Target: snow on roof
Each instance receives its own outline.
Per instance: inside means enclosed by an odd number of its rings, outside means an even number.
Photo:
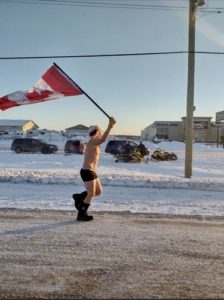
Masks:
[[[22,126],[30,121],[31,120],[16,120],[4,119],[0,119],[0,126]]]

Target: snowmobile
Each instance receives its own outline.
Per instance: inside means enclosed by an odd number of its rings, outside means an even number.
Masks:
[[[126,162],[135,163],[139,163],[144,161],[144,156],[142,156],[139,150],[135,150],[129,153],[120,153],[115,155],[115,162]]]
[[[172,160],[177,160],[177,156],[176,154],[172,152],[168,152],[160,149],[156,149],[158,150],[155,150],[151,156],[152,159],[155,160],[159,161]]]

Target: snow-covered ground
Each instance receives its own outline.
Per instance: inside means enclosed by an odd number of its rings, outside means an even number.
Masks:
[[[157,148],[176,153],[179,158],[175,161],[150,161],[146,163],[116,163],[113,156],[104,152],[105,144],[101,147],[102,153],[98,172],[104,188],[104,193],[93,202],[91,210],[101,210],[124,211],[170,214],[203,215],[224,216],[224,149],[202,144],[193,144],[193,177],[187,180],[184,176],[184,159],[185,144],[180,142],[163,142],[156,144],[144,142],[152,152]],[[0,207],[32,208],[49,209],[59,209],[74,210],[71,195],[76,192],[80,192],[84,189],[79,176],[79,171],[82,164],[83,155],[64,155],[63,148],[65,142],[64,138],[51,137],[51,142],[60,146],[57,154],[46,155],[42,154],[17,154],[10,151],[11,140],[0,140]]]

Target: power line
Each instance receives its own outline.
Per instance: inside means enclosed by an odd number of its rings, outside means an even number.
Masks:
[[[137,0],[139,1],[133,0],[92,0],[35,0],[0,0],[0,5],[1,3],[14,4],[28,4],[35,5],[33,4],[50,5],[73,6],[87,7],[103,8],[140,9],[158,10],[162,11],[163,10],[167,11],[174,10],[188,10],[188,5],[180,5],[181,2],[185,4],[188,2],[185,0]],[[212,13],[220,13],[224,11],[224,7],[205,7],[199,9],[203,12]]]
[[[165,10],[187,10],[189,5],[183,6],[178,4],[182,2],[182,3],[186,4],[186,0],[137,0],[139,1],[133,0],[93,0],[36,0],[0,0],[0,5],[1,3],[14,4],[32,4],[52,5],[75,6],[100,7],[113,8],[139,9]],[[224,10],[224,7],[212,7],[208,8],[208,6],[205,8],[201,8],[199,9],[205,11],[209,10],[209,12],[219,10],[219,11]]]
[[[91,1],[89,0],[82,0],[84,1],[76,0],[27,0],[29,1],[23,0],[1,0],[0,3],[4,3],[11,4],[15,3],[18,4],[36,4],[53,5],[74,6],[100,7],[111,8],[120,8],[133,9],[137,9],[170,10],[177,10],[188,9],[188,7],[184,6],[162,5],[149,4],[142,1],[140,5],[138,1],[134,3],[127,3],[128,0],[110,1],[112,0],[100,0],[102,1],[96,0]],[[124,1],[126,2],[121,2]]]
[[[61,58],[91,58],[110,57],[115,57],[134,56],[138,56],[157,55],[163,55],[187,53],[187,51],[170,51],[165,52],[150,52],[130,53],[125,53],[105,54],[99,54],[79,55],[61,55],[41,56],[25,56],[5,57],[0,57],[0,60],[17,60],[36,59],[42,59]]]
[[[94,58],[115,57],[119,57],[138,56],[167,55],[183,54],[187,54],[190,52],[186,51],[167,51],[165,52],[150,52],[130,53],[125,53],[105,54],[99,54],[79,55],[59,55],[39,56],[18,56],[0,57],[0,60],[20,60],[39,59],[52,59],[73,58]],[[197,54],[218,55],[224,55],[224,52],[208,51],[196,51],[193,53]]]

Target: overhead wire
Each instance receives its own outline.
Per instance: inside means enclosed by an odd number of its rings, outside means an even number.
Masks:
[[[159,8],[172,9],[183,9],[181,8],[187,9],[188,7],[188,0],[133,0],[113,0],[115,1],[109,0],[55,0],[0,0],[0,3],[6,3],[8,4],[13,3],[32,4],[44,4],[59,5],[57,4],[64,5],[84,5],[88,6],[90,5],[111,6],[115,6],[119,8],[120,6],[128,8],[130,7],[133,8],[139,7],[139,8],[143,7],[144,8],[156,8],[161,9]],[[186,6],[174,5],[172,5],[176,3],[183,3],[187,4]],[[215,9],[224,9],[223,7],[212,7]],[[162,4],[166,2],[166,5]],[[152,4],[152,3],[156,3],[157,4]]]
[[[139,1],[133,0],[113,0],[115,1],[109,0],[81,0],[83,1],[77,0],[0,0],[0,5],[1,3],[14,4],[32,4],[50,5],[73,6],[100,8],[134,9],[167,11],[179,10],[188,10],[188,1],[186,0],[137,0]],[[219,13],[224,12],[224,7],[213,7],[209,5],[205,7],[201,7],[200,10],[205,13]],[[182,5],[183,3],[186,4],[187,2],[187,5]]]
[[[224,52],[210,51],[196,51],[192,52],[186,51],[165,51],[163,52],[142,52],[136,53],[138,52],[132,53],[124,53],[104,54],[97,54],[77,55],[58,55],[38,56],[20,56],[0,57],[0,60],[19,60],[40,59],[56,59],[75,58],[94,58],[115,57],[119,57],[138,56],[142,56],[163,55],[170,55],[185,54],[192,53],[197,54],[218,55],[224,55]]]
[[[187,6],[182,6],[166,5],[162,4],[162,5],[146,3],[143,0],[142,2],[138,1],[134,3],[127,3],[128,0],[110,1],[112,0],[100,0],[102,1],[96,0],[91,1],[89,0],[85,0],[81,1],[79,0],[75,1],[69,0],[27,0],[29,1],[21,0],[1,0],[0,3],[5,3],[10,4],[14,3],[19,4],[36,4],[53,5],[74,6],[100,7],[109,8],[116,8],[137,9],[142,9],[163,10],[178,10],[187,9]]]
[[[136,0],[119,0],[119,3],[115,0],[112,3],[111,0],[73,0],[16,0],[0,0],[0,3],[2,3],[39,4],[62,5],[69,6],[105,7],[112,8],[145,9],[166,10],[180,10],[184,9],[189,10],[188,6],[168,5],[160,4],[165,2],[165,0],[156,0],[157,5],[152,4],[155,0],[138,0],[136,3]],[[38,56],[26,56],[4,57],[0,57],[0,60],[7,60],[40,59],[63,58],[89,58],[110,57],[133,56],[161,55],[180,54],[188,53],[188,51],[166,51],[164,52],[152,52],[126,53],[104,54],[76,55],[60,55]],[[220,7],[218,8],[210,7],[208,10],[208,4],[206,8],[199,8],[203,12],[218,12],[214,10],[224,11],[224,8]],[[224,53],[220,52],[197,51],[196,54],[224,54]],[[166,0],[166,3],[186,3],[186,0]]]

